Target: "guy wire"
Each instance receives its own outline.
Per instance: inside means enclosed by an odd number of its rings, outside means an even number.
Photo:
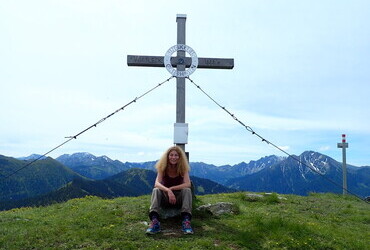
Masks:
[[[348,189],[344,188],[339,184],[329,178],[306,163],[302,161],[297,157],[293,155],[292,155],[280,147],[268,140],[263,137],[259,134],[254,131],[250,126],[246,125],[241,121],[224,106],[220,105],[217,101],[208,94],[198,85],[189,77],[186,77],[187,79],[212,101],[223,110],[227,113],[236,121],[244,127],[245,127],[247,131],[248,131],[262,140],[262,142],[266,142],[267,144],[271,145],[277,149],[295,160],[299,163],[307,167],[313,171],[314,172],[318,174],[326,180],[334,185],[343,189],[357,198],[363,201],[364,201],[362,198],[351,192]],[[364,202],[368,203],[367,201]]]
[[[166,82],[169,82],[175,76],[171,76],[171,77],[160,83],[155,86],[141,95],[135,98],[134,99],[115,111],[105,117],[101,119],[97,122],[90,126],[73,136],[69,136],[64,138],[69,138],[67,140],[50,150],[42,155],[31,161],[26,164],[18,169],[7,175],[5,175],[1,174],[0,179],[6,179],[10,177],[29,166],[41,159],[45,157],[52,152],[61,147],[69,142],[74,139],[77,139],[77,137],[86,132],[92,128],[95,127],[117,113],[123,110],[128,106],[134,103],[157,88],[161,86]]]

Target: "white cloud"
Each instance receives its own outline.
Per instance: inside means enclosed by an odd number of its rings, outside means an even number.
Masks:
[[[329,146],[321,146],[319,149],[319,151],[327,151],[331,149],[331,147]]]
[[[0,154],[13,156],[44,152],[63,141],[65,136],[75,135],[169,77],[168,72],[163,68],[127,67],[126,59],[127,54],[163,55],[176,41],[176,13],[188,13],[186,41],[202,57],[229,57],[235,59],[235,67],[231,70],[198,69],[191,77],[197,84],[241,121],[283,149],[298,154],[305,150],[320,150],[338,158],[336,144],[341,133],[350,134],[353,160],[364,165],[370,162],[367,152],[370,144],[369,89],[370,74],[368,70],[370,59],[365,52],[369,50],[369,36],[364,25],[369,23],[368,3],[364,1],[315,3],[304,1],[265,5],[259,2],[241,1],[231,3],[227,1],[190,1],[185,5],[181,2],[169,4],[165,1],[64,1],[60,2],[40,1],[26,1],[4,2],[0,11],[0,78],[1,90],[0,109],[3,119],[0,125]],[[176,81],[173,79],[56,152],[86,151],[130,161],[157,159],[163,150],[172,143],[175,118]],[[191,84],[186,85],[186,120],[189,124],[189,150],[192,158],[221,164],[253,159],[278,152],[252,135]],[[203,12],[211,4],[213,11]]]

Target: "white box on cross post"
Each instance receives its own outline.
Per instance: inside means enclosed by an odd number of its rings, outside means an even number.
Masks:
[[[188,142],[188,123],[174,123],[174,143],[177,144],[187,144]]]

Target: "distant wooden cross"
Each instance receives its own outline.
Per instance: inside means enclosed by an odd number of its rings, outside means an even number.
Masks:
[[[185,45],[185,32],[186,14],[178,14],[176,19],[177,25],[177,45],[173,46],[167,51],[166,56],[150,56],[128,55],[127,58],[127,62],[128,66],[159,67],[166,67],[169,72],[177,78],[176,101],[176,119],[174,137],[174,143],[179,146],[185,151],[185,145],[187,142],[187,134],[188,128],[185,122],[185,78],[193,72],[194,72],[196,68],[221,69],[232,69],[234,66],[234,59],[216,58],[197,58],[196,54],[189,46]],[[177,51],[177,56],[172,58],[171,54]],[[188,52],[192,57],[186,57],[186,52]]]
[[[343,183],[343,195],[346,195],[347,193],[347,179],[346,154],[346,148],[348,148],[348,144],[346,141],[346,135],[344,134],[342,134],[342,143],[337,143],[337,147],[340,148],[342,148],[342,159],[343,159],[342,163],[342,167]]]

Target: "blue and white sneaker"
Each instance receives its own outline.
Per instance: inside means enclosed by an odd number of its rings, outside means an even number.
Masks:
[[[182,230],[184,234],[193,234],[193,232],[190,221],[189,219],[184,219],[182,223]]]
[[[161,232],[160,225],[160,221],[159,223],[158,219],[153,219],[149,227],[146,231],[146,234],[155,234]]]

